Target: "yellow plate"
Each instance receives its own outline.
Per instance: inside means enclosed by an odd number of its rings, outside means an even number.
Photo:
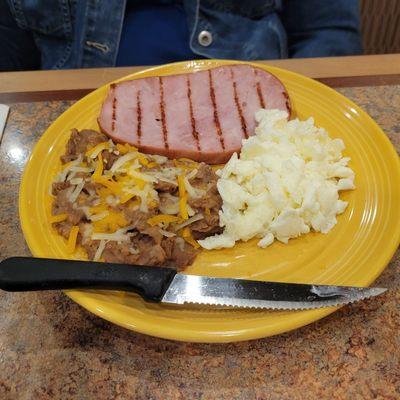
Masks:
[[[400,165],[398,157],[391,144],[376,123],[356,105],[332,89],[306,77],[279,68],[253,64],[274,74],[281,79],[288,91],[296,114],[301,120],[313,116],[317,125],[327,129],[331,137],[342,137],[346,146],[345,155],[351,157],[351,165],[356,175],[356,190],[343,193],[340,198],[349,202],[346,212],[338,218],[338,224],[326,235],[313,233],[291,240],[287,246],[276,242],[266,249],[260,249],[252,242],[238,244],[234,249],[202,252],[187,272],[200,275],[294,282],[365,286],[371,284],[384,269],[398,246],[400,234]],[[164,338],[186,341],[209,342],[226,342],[252,339],[273,335],[303,326],[330,314],[337,308],[292,312],[233,310],[226,311],[188,307],[180,308],[146,303],[136,295],[113,292],[85,291],[67,291],[68,296],[87,309],[101,317],[129,329]],[[55,121],[44,134],[36,146],[26,167],[21,186],[19,204],[21,223],[26,240],[34,256],[43,257],[67,258],[65,241],[56,234],[49,222],[49,188],[53,177],[60,167],[59,159],[72,128],[97,128],[96,118],[108,89],[105,85],[81,99]],[[165,75],[199,70],[235,62],[231,61],[208,60],[177,63],[149,69],[126,77],[121,80],[157,75]]]

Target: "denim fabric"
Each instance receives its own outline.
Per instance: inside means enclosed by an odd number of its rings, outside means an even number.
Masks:
[[[174,61],[181,61],[195,58],[200,56],[194,54],[189,45],[189,33],[186,13],[180,0],[137,0],[127,0],[127,3],[116,65],[121,66],[148,65],[162,64]],[[162,40],[160,40],[160,32],[162,32]]]
[[[254,0],[236,1],[222,0],[218,1],[212,0],[188,0],[184,2],[189,21],[189,28],[191,32],[190,45],[194,53],[210,58],[242,59],[246,60],[265,59],[287,58],[287,40],[285,30],[279,18],[279,2],[272,0]],[[208,47],[202,47],[197,40],[199,33],[204,30],[209,31],[213,34],[213,43]]]
[[[1,45],[0,60],[0,71],[21,70],[31,70],[40,68],[40,54],[30,33],[24,30],[18,28],[6,2],[2,0],[0,0],[0,41]]]
[[[190,34],[189,45],[194,54],[210,58],[245,59],[245,60],[340,55],[357,54],[361,52],[359,29],[359,8],[357,0],[190,0],[183,0]],[[30,32],[41,55],[41,68],[46,69],[94,67],[97,66],[114,66],[116,62],[125,9],[125,0],[7,0],[18,29]],[[214,39],[208,48],[198,43],[198,34],[204,30],[210,31]]]
[[[115,65],[123,20],[125,7],[125,1],[92,0],[8,0],[11,11],[19,27],[32,32],[37,46],[41,53],[41,68],[46,69],[73,68],[111,66]]]

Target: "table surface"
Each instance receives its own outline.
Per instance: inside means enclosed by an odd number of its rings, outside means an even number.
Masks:
[[[199,399],[400,399],[400,254],[398,250],[393,259],[375,284],[391,289],[378,298],[347,306],[322,320],[292,332],[269,338],[232,344],[201,344],[181,343],[154,338],[125,330],[91,314],[59,292],[13,294],[0,292],[0,399],[7,399]],[[105,76],[114,78],[126,70],[92,70],[94,76],[90,84],[78,86],[91,73],[87,71],[70,71],[75,80],[58,85],[55,76],[70,76],[66,71],[28,73],[33,83],[20,90],[20,73],[0,74],[0,99],[7,99],[12,107],[0,148],[0,179],[1,185],[0,208],[0,257],[29,254],[19,224],[17,207],[20,178],[32,148],[49,124],[74,102],[55,99],[81,96],[95,82],[102,83]],[[374,65],[355,76],[358,68],[346,58],[335,60],[343,72],[343,79],[337,74],[331,84],[366,110],[384,130],[396,148],[400,152],[400,65],[379,68],[379,58],[374,59]],[[332,79],[332,72],[322,70],[332,61],[322,60],[302,60],[308,69],[308,75],[321,79]],[[34,86],[46,76],[54,80],[52,88]],[[285,61],[285,68],[297,70],[299,62]],[[355,84],[364,85],[360,87],[342,87]],[[350,71],[346,76],[344,64]],[[8,82],[6,89],[1,82]],[[47,101],[31,101],[40,98]]]

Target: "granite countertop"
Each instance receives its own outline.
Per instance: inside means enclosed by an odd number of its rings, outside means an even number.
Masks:
[[[347,306],[322,320],[292,332],[265,339],[231,344],[196,344],[175,342],[150,337],[126,330],[92,315],[59,292],[13,294],[0,291],[0,398],[5,399],[165,399],[345,399],[400,399],[400,258],[398,250],[390,264],[377,281],[377,285],[392,289],[378,298]],[[1,185],[0,208],[0,256],[29,255],[19,224],[17,207],[19,183],[24,166],[34,145],[49,124],[73,102],[38,102],[13,104],[0,149],[0,177]],[[400,85],[374,87],[348,88],[339,90],[365,109],[381,126],[397,149],[400,150]]]

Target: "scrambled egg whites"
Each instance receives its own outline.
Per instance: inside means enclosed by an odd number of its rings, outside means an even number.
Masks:
[[[236,241],[241,240],[246,241],[254,237],[260,238],[258,244],[261,248],[272,244],[275,239],[285,243],[291,238],[313,231],[325,233],[329,232],[336,223],[336,215],[344,212],[348,203],[339,199],[339,191],[354,189],[354,172],[347,166],[350,158],[341,156],[345,147],[342,139],[331,139],[323,128],[315,127],[312,117],[305,121],[297,119],[288,121],[286,112],[278,110],[268,110],[260,109],[255,116],[258,123],[255,136],[243,141],[240,157],[235,153],[223,169],[217,171],[219,178],[217,186],[223,201],[222,209],[220,213],[220,225],[225,228],[223,233],[198,241],[203,248],[210,249],[233,247]]]

